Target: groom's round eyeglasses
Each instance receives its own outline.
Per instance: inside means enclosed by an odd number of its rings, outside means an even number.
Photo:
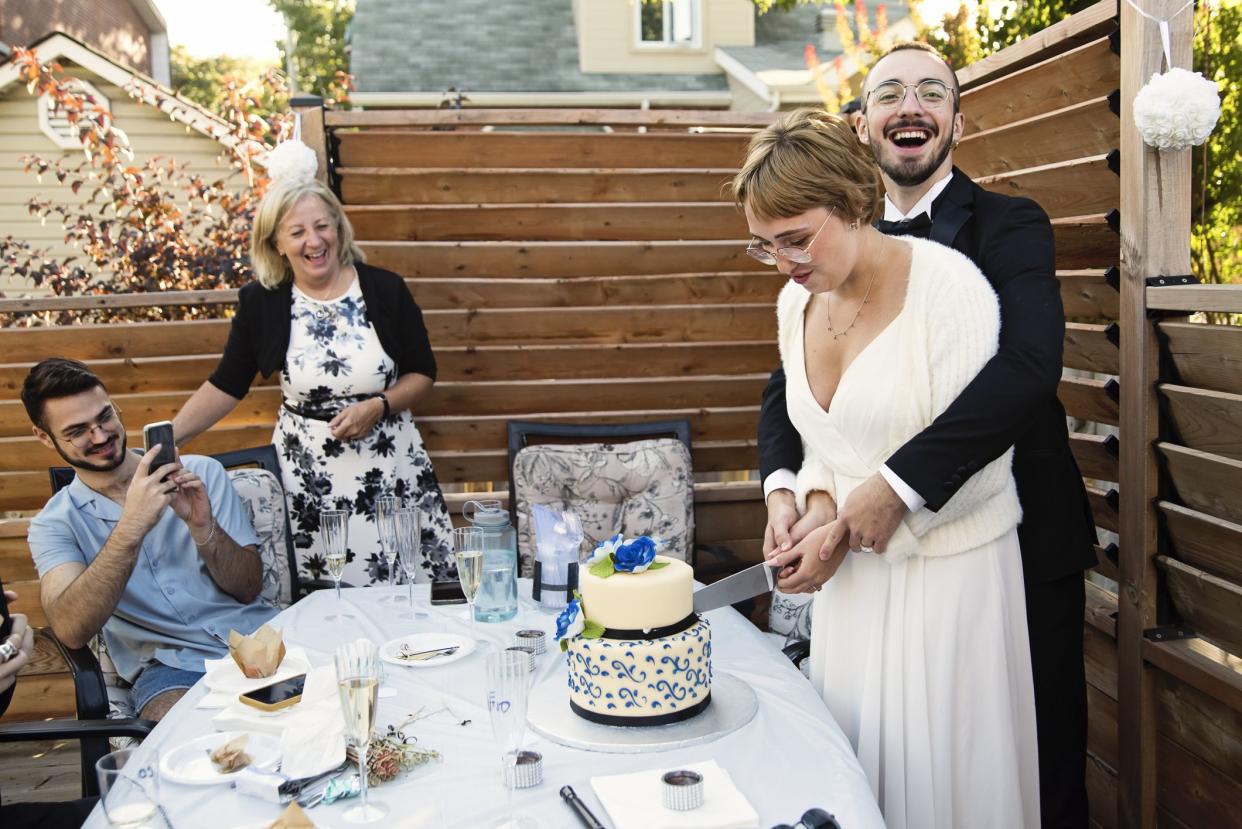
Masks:
[[[758,239],[753,239],[745,252],[753,258],[766,265],[776,265],[778,261],[777,256],[798,264],[806,264],[812,261],[813,257],[809,252],[829,218],[833,215],[835,207],[829,209],[828,215],[810,239],[801,246],[787,246],[770,250],[761,243],[757,246]]]
[[[952,98],[953,93],[945,83],[934,79],[926,79],[917,84],[903,84],[898,81],[888,81],[880,84],[871,91],[868,96],[872,106],[881,110],[893,109],[899,106],[905,98],[908,89],[913,88],[918,103],[925,109],[940,109]]]

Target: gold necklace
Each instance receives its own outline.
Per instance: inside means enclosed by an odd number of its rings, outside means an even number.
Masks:
[[[830,301],[826,293],[824,294],[825,302],[825,313],[828,333],[832,334],[834,341],[847,335],[859,320],[863,308],[869,301],[869,296],[880,269],[878,264],[873,273],[863,297],[849,325],[843,330],[839,332],[832,325],[830,313]],[[887,237],[881,236],[880,251],[877,255],[877,261],[879,260]]]

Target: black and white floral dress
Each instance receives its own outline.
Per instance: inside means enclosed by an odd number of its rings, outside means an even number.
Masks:
[[[418,582],[455,578],[449,515],[422,438],[408,410],[380,419],[367,436],[350,442],[334,439],[327,424],[335,414],[350,404],[389,387],[397,378],[397,365],[384,350],[368,317],[361,290],[356,279],[348,292],[337,300],[317,301],[293,287],[290,341],[280,379],[285,404],[280,410],[273,439],[280,452],[301,576],[319,579],[327,574],[319,531],[319,511],[332,508],[352,510],[348,536],[349,556],[343,580],[359,587],[387,577],[379,561],[380,546],[374,516],[375,498],[395,494],[420,511],[422,550]]]

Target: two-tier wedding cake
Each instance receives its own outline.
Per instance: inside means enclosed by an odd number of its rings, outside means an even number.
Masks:
[[[558,620],[558,637],[566,654],[571,708],[578,715],[593,722],[624,726],[654,726],[680,721],[697,715],[710,704],[711,674],[710,626],[693,611],[693,569],[682,561],[655,555],[655,544],[647,537],[624,543],[616,536],[604,544],[580,573],[579,594]]]

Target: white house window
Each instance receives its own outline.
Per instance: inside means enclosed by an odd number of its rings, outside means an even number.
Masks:
[[[55,107],[54,99],[47,95],[42,95],[38,102],[38,120],[41,131],[59,147],[65,149],[77,149],[82,147],[77,128],[70,125],[65,113]],[[110,113],[110,101],[88,82],[78,79],[69,79],[66,83],[73,93],[90,95],[97,104]]]
[[[640,46],[653,46],[697,47],[701,40],[701,13],[700,0],[636,0],[637,26],[637,39]]]

